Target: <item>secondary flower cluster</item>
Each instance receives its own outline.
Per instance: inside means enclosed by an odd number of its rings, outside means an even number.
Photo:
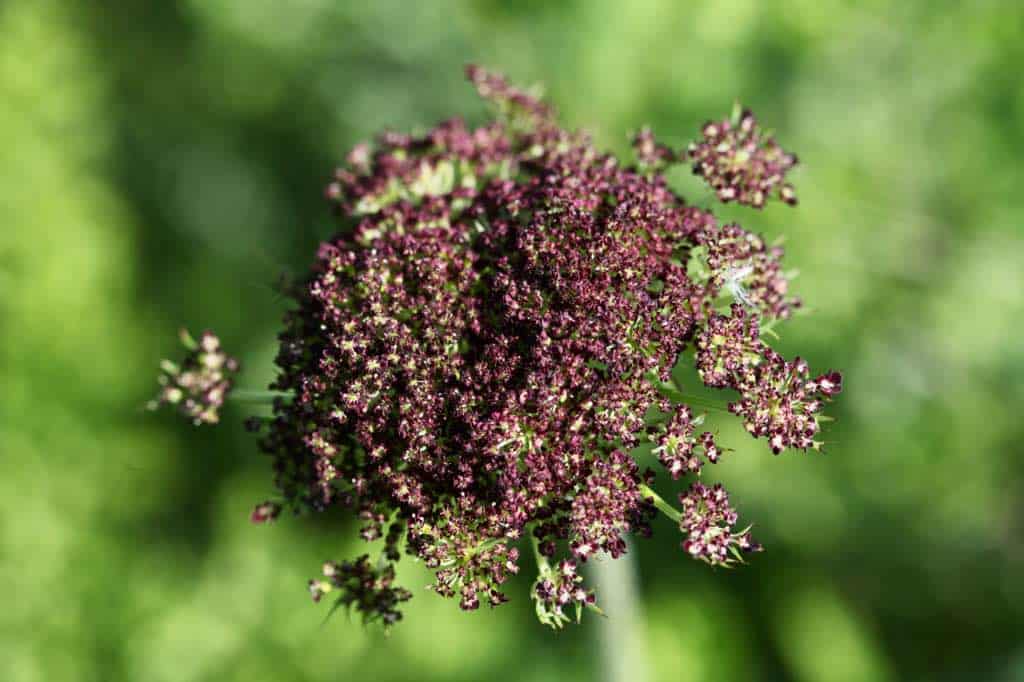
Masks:
[[[630,452],[648,442],[673,480],[719,460],[723,449],[673,384],[672,371],[685,352],[694,351],[701,378],[708,386],[741,392],[733,408],[755,436],[767,438],[773,449],[818,447],[812,438],[822,402],[840,389],[837,374],[808,381],[803,361],[786,363],[758,339],[758,320],[785,320],[797,306],[779,264],[783,251],[737,225],[722,225],[711,212],[691,206],[668,187],[660,171],[688,156],[658,143],[646,128],[635,138],[636,163],[628,164],[595,149],[585,134],[560,129],[550,107],[492,73],[470,66],[468,78],[499,113],[498,119],[475,129],[454,118],[417,137],[387,132],[373,145],[357,145],[325,192],[346,224],[339,235],[322,244],[307,279],[295,287],[279,349],[274,414],[262,429],[261,448],[272,458],[279,499],[256,506],[253,521],[270,521],[285,507],[298,511],[344,506],[356,512],[364,540],[385,539],[379,562],[327,563],[323,579],[310,583],[315,600],[330,592],[369,618],[392,624],[409,593],[393,586],[394,564],[404,551],[435,571],[434,592],[458,599],[463,609],[503,603],[507,579],[519,571],[520,542],[532,542],[540,574],[532,592],[542,621],[556,626],[568,619],[563,608],[593,606],[595,595],[583,585],[577,566],[596,554],[621,556],[629,534],[649,535],[656,508],[679,521],[688,553],[717,565],[732,562],[738,552],[758,549],[746,532],[733,532],[736,515],[721,488],[694,484],[682,498],[682,513],[653,493],[654,472],[641,470]],[[724,122],[689,151],[720,196],[760,205],[794,161],[761,134],[746,114],[732,127]]]
[[[570,548],[575,557],[583,561],[596,552],[601,551],[616,559],[627,551],[623,534],[633,531],[643,535],[650,535],[649,521],[654,514],[654,506],[644,498],[641,492],[637,464],[629,455],[618,449],[608,455],[606,459],[598,458],[594,460],[589,473],[571,505],[569,527],[571,539]]]
[[[393,563],[385,563],[375,566],[370,560],[368,555],[362,555],[354,561],[326,562],[322,569],[324,580],[310,580],[309,588],[313,601],[319,601],[323,596],[336,590],[340,592],[337,604],[360,612],[367,623],[379,620],[387,628],[401,619],[402,615],[397,607],[401,603],[409,600],[412,596],[408,590],[394,585],[395,572]]]
[[[687,153],[693,164],[694,173],[703,177],[716,192],[719,199],[724,202],[733,201],[761,209],[774,192],[786,204],[795,205],[797,201],[792,185],[784,181],[785,175],[798,161],[796,156],[784,151],[771,135],[763,132],[751,111],[743,110],[730,119],[706,123],[702,130],[703,138],[689,146]]]
[[[706,385],[718,388],[732,388],[739,392],[740,399],[729,404],[729,410],[743,418],[745,427],[753,436],[767,438],[773,452],[778,455],[786,448],[821,449],[822,443],[814,439],[820,428],[819,414],[827,401],[841,391],[841,374],[833,371],[810,380],[808,364],[800,358],[788,361],[760,340],[758,322],[738,304],[733,304],[730,317],[713,313],[696,342],[698,373]]]
[[[165,359],[161,364],[161,374],[159,378],[161,389],[156,399],[150,402],[149,409],[156,409],[162,405],[173,405],[196,425],[218,423],[220,409],[233,386],[233,377],[239,370],[239,363],[222,350],[219,338],[209,331],[204,331],[197,342],[183,329],[179,336],[188,353],[180,365]]]
[[[690,408],[686,404],[676,407],[672,416],[657,439],[657,446],[654,450],[660,461],[669,472],[674,480],[687,473],[699,474],[703,465],[703,460],[699,455],[711,463],[717,462],[722,453],[711,432],[705,430],[699,437],[695,435],[696,427],[704,423],[703,415],[694,417]]]
[[[575,608],[575,618],[578,622],[583,608],[587,607],[594,608],[595,596],[593,590],[587,590],[582,584],[584,579],[578,572],[578,565],[573,560],[565,559],[553,567],[541,560],[538,577],[534,584],[533,591],[537,616],[541,623],[557,629],[573,619],[564,610],[570,607]]]
[[[695,481],[685,493],[678,495],[681,506],[680,530],[687,536],[681,547],[692,556],[701,559],[713,565],[727,565],[742,558],[742,553],[759,551],[762,547],[751,539],[748,528],[737,532],[733,530],[738,518],[736,511],[730,506],[728,495],[720,483],[710,487]]]
[[[669,147],[657,141],[650,127],[643,127],[633,138],[632,145],[638,168],[642,170],[658,172],[677,161],[679,157],[677,153]]]

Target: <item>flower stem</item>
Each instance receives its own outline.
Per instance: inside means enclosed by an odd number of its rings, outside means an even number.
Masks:
[[[659,495],[654,490],[644,483],[640,483],[640,489],[641,495],[646,498],[651,498],[656,508],[664,514],[674,522],[677,523],[681,520],[681,513]]]
[[[686,403],[696,407],[724,412],[729,412],[728,408],[722,404],[710,399],[683,393],[679,393],[679,398]]]
[[[530,532],[529,534],[532,548],[538,569],[538,572],[543,575],[550,571],[550,565],[547,558],[541,553],[540,548],[539,540],[534,533]]]
[[[287,398],[292,397],[292,393],[288,392],[256,389],[234,389],[229,394],[228,398],[235,401],[242,402],[271,404],[277,398]]]
[[[609,615],[597,624],[603,677],[606,682],[646,682],[649,678],[649,656],[641,598],[639,594],[636,556],[634,551],[630,551],[614,561],[609,555],[598,555],[590,564],[590,574],[595,582],[595,587],[603,609]]]

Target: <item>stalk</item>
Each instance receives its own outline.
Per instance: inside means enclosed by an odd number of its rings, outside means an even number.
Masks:
[[[288,398],[293,396],[289,392],[255,389],[234,389],[228,394],[228,399],[239,402],[263,404],[272,404],[276,398]]]
[[[609,555],[599,555],[593,560],[590,571],[601,606],[609,617],[599,619],[597,632],[603,677],[606,682],[647,682],[649,675],[648,655],[641,601],[638,588],[638,572],[633,549],[614,561]]]
[[[651,498],[656,508],[674,522],[678,524],[682,517],[681,513],[665,500],[656,492],[646,484],[641,483],[639,487],[642,496],[646,498]]]

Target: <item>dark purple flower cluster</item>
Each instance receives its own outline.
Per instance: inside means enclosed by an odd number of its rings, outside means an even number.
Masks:
[[[365,623],[380,621],[387,629],[401,619],[402,615],[398,608],[401,603],[409,600],[413,596],[408,590],[394,585],[395,574],[394,565],[388,562],[371,563],[368,555],[362,555],[354,561],[326,562],[321,570],[325,579],[309,581],[309,589],[313,600],[319,602],[324,595],[337,591],[341,593],[335,605],[354,609],[362,614]]]
[[[784,151],[776,142],[773,136],[762,131],[752,112],[743,109],[730,119],[706,123],[702,129],[703,138],[689,146],[687,153],[693,164],[694,173],[705,180],[723,202],[735,202],[761,209],[773,194],[787,204],[794,205],[798,202],[792,185],[784,181],[785,175],[798,161],[796,156]]]
[[[670,473],[674,480],[687,473],[699,474],[703,465],[703,458],[712,463],[717,463],[723,450],[716,444],[713,433],[705,431],[698,437],[695,432],[697,427],[704,423],[703,414],[695,417],[688,406],[680,405],[675,410],[669,421],[662,427],[662,431],[657,437],[657,446],[654,450],[660,461]]]
[[[732,304],[730,316],[712,314],[696,340],[696,364],[699,376],[705,385],[715,388],[734,388],[741,383],[753,377],[753,368],[762,361],[762,352],[765,347],[761,342],[758,321],[739,304]]]
[[[159,380],[161,388],[157,398],[150,402],[149,409],[156,409],[163,405],[175,406],[196,425],[205,424],[215,424],[219,422],[219,411],[233,386],[233,377],[240,369],[236,359],[227,355],[222,349],[218,337],[209,331],[204,331],[197,342],[184,328],[179,336],[188,353],[180,365],[165,359],[161,364],[161,373]]]
[[[272,522],[278,517],[281,511],[281,505],[271,501],[267,501],[256,505],[250,515],[250,522],[259,524]]]
[[[544,126],[552,122],[553,112],[549,105],[534,95],[509,84],[502,75],[474,65],[468,65],[466,69],[466,76],[475,87],[479,95],[497,108],[499,114],[519,123]]]
[[[500,587],[509,577],[518,573],[519,549],[497,539],[479,540],[486,532],[477,527],[465,528],[467,518],[452,515],[448,509],[442,509],[433,522],[422,519],[417,520],[410,529],[409,546],[412,552],[424,561],[426,567],[436,570],[436,579],[431,588],[443,597],[459,596],[461,609],[472,610],[478,608],[483,598],[492,607],[508,601]]]
[[[418,137],[385,132],[374,145],[357,145],[325,192],[347,224],[339,235],[322,244],[308,278],[295,288],[280,345],[273,417],[262,426],[261,447],[272,459],[281,502],[295,511],[347,507],[356,513],[364,540],[385,539],[379,562],[330,563],[311,589],[315,600],[330,592],[368,618],[393,623],[409,593],[393,586],[394,563],[406,552],[435,572],[433,590],[471,609],[505,602],[504,584],[519,571],[520,541],[532,541],[541,571],[532,593],[543,621],[557,626],[568,619],[563,608],[593,606],[595,595],[584,587],[576,565],[596,553],[621,556],[628,534],[648,535],[656,508],[679,520],[690,553],[722,565],[731,551],[753,548],[748,534],[732,532],[735,516],[721,490],[695,484],[683,498],[682,515],[653,493],[653,473],[641,471],[629,451],[648,442],[672,477],[700,473],[704,462],[717,462],[723,450],[687,404],[662,395],[681,353],[695,347],[701,378],[709,386],[740,391],[735,408],[753,434],[790,447],[817,446],[806,439],[824,398],[839,390],[838,375],[805,381],[806,365],[782,361],[758,339],[758,318],[783,319],[794,309],[780,265],[782,251],[736,225],[720,225],[712,213],[688,205],[670,189],[660,171],[681,159],[643,130],[636,138],[637,165],[626,165],[594,148],[585,135],[560,129],[550,107],[484,69],[470,66],[467,76],[500,113],[497,120],[476,129],[451,119]],[[748,145],[749,169],[729,180],[771,189],[776,181],[763,174],[780,162],[752,125],[742,122],[726,139]],[[251,517],[259,523],[277,518],[279,503],[259,504]]]
[[[758,321],[737,304],[733,304],[730,317],[713,314],[696,341],[698,373],[706,385],[718,388],[732,388],[740,392],[740,399],[729,405],[729,410],[743,418],[745,427],[753,436],[767,439],[773,452],[778,454],[788,447],[800,449],[821,449],[822,443],[813,439],[820,429],[820,414],[826,402],[841,391],[841,374],[833,371],[811,380],[807,363],[799,357],[792,361],[788,361],[760,340]]]
[[[546,561],[541,560],[538,577],[534,584],[533,591],[537,616],[541,623],[558,629],[572,620],[579,621],[584,607],[594,608],[595,596],[593,590],[588,590],[582,585],[583,579],[578,572],[578,565],[570,559],[564,559],[552,568]],[[575,610],[575,617],[570,617],[564,610],[571,607]]]
[[[800,300],[789,296],[789,281],[781,270],[781,262],[784,252],[780,246],[768,246],[761,236],[747,231],[735,224],[717,225],[708,213],[693,236],[698,245],[691,253],[689,274],[698,282],[705,282],[707,296],[726,296],[768,319],[788,319],[802,304]]]
[[[572,501],[570,517],[571,552],[582,561],[597,552],[605,552],[615,559],[626,552],[626,544],[622,534],[632,532],[642,535],[650,535],[649,521],[654,514],[653,505],[644,499],[641,491],[637,465],[633,458],[620,450],[615,450],[604,459],[596,459],[581,489]]]
[[[679,155],[666,145],[658,142],[649,127],[644,127],[633,137],[632,146],[639,170],[654,172],[660,172],[670,165],[678,161]]]
[[[729,503],[728,494],[719,483],[710,488],[699,482],[694,482],[686,492],[678,495],[681,506],[680,529],[687,537],[682,543],[682,548],[692,556],[714,565],[726,566],[742,559],[742,553],[761,551],[761,546],[752,540],[748,528],[740,531],[733,530],[739,517]]]

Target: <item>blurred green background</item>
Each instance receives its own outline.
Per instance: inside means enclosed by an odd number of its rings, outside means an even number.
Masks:
[[[324,561],[359,550],[339,518],[286,520],[270,528],[249,525],[246,514],[269,493],[270,471],[233,408],[222,428],[193,430],[172,416],[145,413],[159,358],[175,352],[176,327],[215,328],[249,368],[243,383],[254,387],[270,378],[275,332],[285,304],[271,286],[282,272],[300,273],[332,226],[321,188],[348,147],[384,127],[421,128],[449,115],[485,116],[460,71],[468,60],[503,69],[521,83],[542,82],[570,125],[591,128],[602,145],[624,151],[628,133],[649,122],[663,140],[682,145],[706,118],[727,115],[735,98],[750,106],[803,161],[795,179],[802,206],[723,212],[770,236],[785,234],[798,291],[818,312],[782,327],[781,350],[847,373],[827,454],[773,456],[726,421],[722,440],[738,449],[714,469],[769,549],[740,571],[713,571],[684,557],[669,523],[635,547],[640,588],[638,654],[649,679],[680,681],[1024,680],[1024,163],[1024,6],[1020,2],[671,0],[473,2],[214,0],[122,2],[107,0],[5,0],[0,12],[0,680],[213,680],[597,680],[613,642],[600,640],[598,618],[556,635],[535,623],[524,576],[502,609],[463,614],[455,604],[420,590],[389,639],[310,603],[304,585]],[[426,583],[415,567],[403,567],[411,587]],[[685,192],[697,186],[681,171],[674,178]]]

